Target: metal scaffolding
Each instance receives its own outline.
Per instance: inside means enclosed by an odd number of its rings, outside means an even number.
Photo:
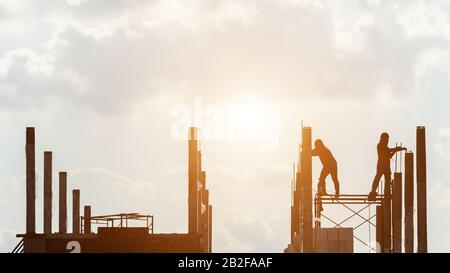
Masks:
[[[84,233],[84,227],[86,222],[88,221],[92,224],[103,225],[107,227],[129,227],[129,221],[145,222],[145,226],[149,229],[148,230],[149,235],[154,233],[153,227],[154,217],[153,215],[144,215],[137,213],[123,213],[119,214],[107,215],[87,217],[82,216],[81,218],[82,226],[81,224],[82,229],[82,233]]]
[[[321,228],[322,222],[322,217],[333,224],[333,228],[342,228],[345,223],[357,216],[361,218],[361,222],[354,226],[353,227],[353,231],[365,225],[373,226],[375,229],[377,225],[371,221],[375,218],[376,214],[370,216],[370,212],[368,218],[361,213],[366,210],[370,210],[370,207],[374,205],[381,205],[384,199],[384,195],[377,195],[375,199],[369,201],[368,195],[354,194],[343,194],[336,198],[332,195],[320,195],[316,194],[314,200],[314,211],[315,215],[314,228]],[[348,217],[340,221],[335,220],[323,213],[323,205],[336,205],[344,207],[351,214]],[[377,251],[370,244],[370,243],[353,234],[353,238],[373,251]],[[362,206],[362,208],[356,209],[351,207],[355,205]]]

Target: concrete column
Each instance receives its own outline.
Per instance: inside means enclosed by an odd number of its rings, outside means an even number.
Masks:
[[[200,151],[198,146],[200,145],[198,143],[197,145],[197,172],[199,175],[200,176],[200,175],[202,171],[202,155],[201,151]],[[201,177],[199,177],[199,180],[202,182],[204,181],[201,181]]]
[[[411,151],[405,154],[405,185],[404,196],[405,218],[405,225],[404,229],[405,243],[405,253],[414,253],[414,155]]]
[[[84,232],[85,234],[89,234],[92,233],[91,226],[91,206],[84,206],[84,221],[83,226],[84,224]]]
[[[383,221],[383,211],[384,209],[382,205],[378,205],[377,207],[376,205],[376,236],[377,248],[376,246],[377,253],[383,253],[384,249],[383,248],[383,230],[384,226]]]
[[[197,175],[198,179],[197,184],[197,207],[198,227],[199,233],[201,233],[202,225],[202,203],[204,203],[202,199],[203,197],[202,192],[205,188],[205,183],[206,175],[202,170],[202,166],[201,151],[199,151],[200,147],[199,148],[200,144],[198,144],[197,153]]]
[[[29,127],[26,130],[26,234],[33,234],[36,232],[35,219],[35,189],[36,185],[35,162],[35,128]]]
[[[67,172],[60,172],[59,175],[59,233],[64,234],[68,233],[67,232]]]
[[[313,236],[312,215],[313,217],[312,208],[312,158],[311,151],[312,147],[311,132],[312,131],[310,127],[303,127],[302,132],[302,142],[301,167],[303,190],[303,252],[308,253],[313,252]]]
[[[297,186],[297,178],[294,182],[294,184],[291,188],[292,199],[291,208],[291,244],[295,243],[294,242],[294,236],[298,231],[298,215],[299,217],[298,209],[298,205]]]
[[[212,253],[212,223],[213,225],[212,218],[213,220],[212,216],[213,214],[212,209],[213,209],[212,205],[209,205],[208,215],[209,217],[209,226],[208,224],[209,230],[208,234],[209,236],[209,252]]]
[[[292,243],[295,247],[295,251],[302,252],[303,252],[303,184],[302,180],[303,176],[301,172],[297,172],[296,179],[297,177],[296,192],[296,216],[297,220],[296,225],[297,229],[296,230],[296,237]]]
[[[417,178],[417,215],[418,249],[418,253],[427,253],[428,249],[427,246],[427,199],[426,164],[426,146],[425,127],[417,127],[416,136],[416,142]]]
[[[385,181],[384,199],[383,204],[384,211],[383,212],[383,253],[391,253],[392,237],[392,231],[391,206],[392,202],[391,191],[391,181]]]
[[[402,253],[402,173],[395,173],[394,176],[392,209],[392,215],[393,237],[393,253]]]
[[[198,145],[198,132],[197,128],[190,128],[189,136],[188,149],[188,176],[189,174],[188,183],[188,233],[199,233],[198,217],[198,213],[199,209],[198,204]]]
[[[303,239],[302,241],[303,235],[303,187],[302,178],[303,176],[301,172],[302,152],[302,143],[300,143],[298,148],[299,154],[297,166],[296,181],[295,187],[296,189],[296,201],[294,198],[296,209],[297,225],[296,234],[297,236],[292,243],[296,247],[295,252],[303,252]],[[298,242],[296,246],[295,242]],[[303,126],[302,129],[303,131]]]
[[[296,204],[296,191],[294,187],[292,187],[291,195],[292,200],[290,210],[290,235],[290,242],[292,245],[294,240],[294,236],[298,231],[298,212]],[[296,183],[295,180],[294,183]]]
[[[197,184],[197,209],[198,229],[198,233],[203,234],[204,230],[203,229],[203,218],[202,216],[204,208],[203,207],[204,202],[203,197],[204,199],[203,192],[205,189],[204,185],[205,185],[206,174],[199,169],[201,168],[197,168],[198,170],[197,175],[198,179]],[[201,154],[199,151],[198,154],[197,160],[199,167],[201,164]]]
[[[72,226],[73,234],[80,234],[80,190],[78,189],[74,189],[72,193],[73,199],[72,206],[73,204],[72,221]]]
[[[208,216],[209,210],[209,191],[207,190],[202,190],[202,209],[201,220],[202,218],[201,225],[201,233],[203,238],[204,244],[204,251],[208,253],[209,245],[209,214]]]
[[[44,230],[44,234],[52,234],[52,152],[46,151],[44,154],[44,213],[43,218]]]

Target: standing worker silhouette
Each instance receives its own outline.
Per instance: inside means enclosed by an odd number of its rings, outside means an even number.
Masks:
[[[315,147],[312,151],[312,156],[318,156],[323,166],[320,176],[318,184],[318,195],[327,195],[325,187],[326,181],[327,176],[331,174],[335,189],[335,193],[336,199],[339,195],[339,183],[337,173],[337,162],[331,152],[323,143],[321,139],[317,139],[315,142]]]
[[[391,179],[390,159],[392,158],[394,154],[400,151],[407,150],[406,148],[400,147],[390,148],[388,147],[389,139],[389,134],[385,132],[381,134],[379,144],[378,142],[377,148],[378,158],[376,175],[375,175],[372,186],[372,189],[368,197],[369,200],[375,200],[377,195],[377,189],[382,176],[384,176],[385,180],[385,185],[390,185]]]

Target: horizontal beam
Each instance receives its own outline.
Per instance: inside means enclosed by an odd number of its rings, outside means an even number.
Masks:
[[[368,195],[356,194],[343,194],[336,198],[335,199],[334,195],[322,195],[320,196],[316,195],[314,201],[315,204],[319,202],[323,204],[369,204],[371,203],[376,204],[380,204],[384,199],[384,195],[377,195],[375,199],[374,200],[370,200],[368,199]]]
[[[378,201],[370,201],[365,202],[361,201],[341,201],[337,202],[327,201],[323,202],[322,200],[322,205],[337,205],[341,204],[352,205],[367,205],[371,204],[375,205],[382,204],[382,201],[380,200]]]
[[[319,198],[322,199],[339,199],[337,200],[348,198],[361,198],[368,199],[368,195],[366,194],[340,194],[338,198],[335,198],[335,195],[320,195]],[[377,195],[376,198],[382,198],[385,196],[383,195]],[[317,194],[316,197],[317,198],[318,198]]]
[[[118,214],[115,214],[107,215],[95,216],[98,217],[110,217],[117,216],[132,215],[139,215],[139,213],[122,213]]]
[[[366,197],[367,199],[368,195],[366,194],[341,194],[340,193],[339,198],[344,197]],[[332,194],[328,194],[326,195],[320,195],[322,196],[326,196],[331,197],[336,196]],[[384,196],[382,195],[376,195],[379,196]]]
[[[374,201],[381,201],[385,199],[383,198],[378,198],[378,197],[373,200],[369,200],[366,198],[352,197],[349,197],[345,198],[315,198],[315,200],[328,201],[363,201],[371,202]]]

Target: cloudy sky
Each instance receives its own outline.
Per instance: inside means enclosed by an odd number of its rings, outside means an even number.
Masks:
[[[293,162],[297,161],[301,121],[313,127],[313,138],[320,137],[333,151],[339,163],[342,193],[365,193],[369,191],[376,163],[376,144],[382,130],[391,133],[391,145],[398,141],[415,150],[415,125],[427,125],[428,163],[428,218],[429,251],[450,252],[450,201],[450,174],[447,169],[450,164],[450,38],[450,1],[393,1],[371,0],[361,1],[255,0],[238,1],[194,0],[126,0],[0,0],[0,216],[0,251],[9,252],[18,241],[14,235],[25,230],[25,162],[24,153],[25,127],[35,125],[37,142],[37,230],[42,231],[42,151],[54,151],[54,171],[69,171],[69,188],[80,188],[82,204],[92,204],[94,215],[136,211],[155,215],[157,232],[187,232],[187,144],[180,136],[184,127],[193,124],[211,133],[202,143],[205,170],[214,208],[213,249],[219,252],[282,252],[289,240],[290,187]],[[232,133],[241,128],[252,128],[252,132],[240,137]],[[314,181],[318,178],[321,162],[314,160]],[[368,251],[363,246],[354,243],[358,251]],[[368,232],[358,235],[369,241]],[[331,181],[327,189],[333,190]]]

